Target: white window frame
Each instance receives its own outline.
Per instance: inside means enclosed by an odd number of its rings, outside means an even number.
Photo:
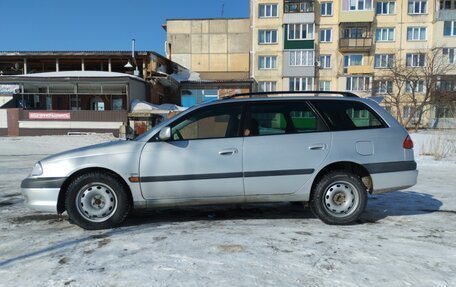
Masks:
[[[326,2],[321,2],[321,7],[320,12],[321,16],[326,17],[333,16],[333,2],[331,1],[324,1]]]
[[[426,89],[425,85],[424,80],[417,80],[416,83],[415,89],[415,93],[424,93]],[[412,81],[410,81],[406,83],[406,87],[405,89],[406,93],[412,93]]]
[[[444,21],[443,36],[446,37],[452,37],[456,36],[456,21]],[[450,22],[450,34],[448,35],[445,34],[445,28],[448,22],[449,24]]]
[[[393,54],[375,54],[374,59],[374,68],[380,69],[384,68],[388,68],[392,65],[393,65],[395,59],[395,55]]]
[[[319,34],[320,36],[320,42],[323,43],[328,43],[332,42],[332,29],[330,28],[325,28],[321,29]],[[329,41],[327,38],[326,40],[327,36],[328,32],[329,34]],[[321,36],[324,35],[324,37]]]
[[[396,1],[377,1],[376,4],[376,14],[379,15],[391,15],[396,14]],[[378,8],[380,7],[380,9],[379,9]],[[380,10],[380,14],[379,11],[379,10]]]
[[[456,62],[456,48],[443,48],[442,50],[442,54],[447,63],[451,64],[455,64]]]
[[[258,64],[259,70],[273,70],[277,69],[277,56],[259,56],[258,59]],[[264,66],[261,66],[262,61],[264,64]]]
[[[371,77],[367,76],[351,76],[346,78],[346,90],[349,91],[369,91],[370,89]]]
[[[389,80],[381,80],[376,82],[376,94],[380,95],[384,95],[390,93],[392,93],[393,89],[393,81]]]
[[[385,27],[383,28],[377,28],[375,32],[375,36],[376,42],[394,42],[395,40],[395,28],[391,27]],[[389,39],[389,37],[391,30],[392,32],[392,39]],[[387,35],[386,36],[386,39],[384,39],[383,35]],[[381,37],[378,37],[378,35],[381,35]],[[380,30],[380,34],[379,32]],[[386,32],[386,34],[384,33]]]
[[[320,60],[320,68],[323,69],[330,69],[331,67],[331,55],[320,55],[319,62]]]
[[[278,18],[278,13],[279,15],[278,8],[278,4],[276,3],[268,3],[266,4],[259,4],[259,8],[258,17],[261,18]],[[274,6],[275,8],[275,12],[276,14],[274,16]],[[269,8],[269,15],[267,14]],[[262,13],[262,9],[263,11],[263,16]]]
[[[319,91],[331,91],[331,81],[325,80],[320,80],[319,83]]]
[[[259,81],[258,83],[258,87],[260,92],[272,92],[276,91],[276,84],[278,84],[274,81]]]
[[[427,14],[428,6],[428,1],[426,0],[408,0],[407,5],[407,11],[409,15],[420,15]],[[410,11],[410,7],[412,7],[412,11]],[[418,7],[418,12],[417,10]]]
[[[315,51],[313,50],[301,50],[297,51],[290,51],[289,64],[289,66],[314,66],[315,60]]]
[[[348,2],[348,11],[372,11],[374,5],[374,1],[372,0],[347,0]],[[367,3],[370,3],[370,9],[367,9]],[[363,2],[362,9],[360,9],[360,3]],[[346,1],[344,0],[343,0],[341,1]]]
[[[345,54],[343,57],[343,63],[344,73],[347,73],[348,71],[348,67],[351,66],[363,66],[364,62],[364,55],[362,54],[357,54],[353,53],[355,54]],[[355,56],[361,56],[361,62],[358,64],[352,64],[352,57],[354,57]],[[346,59],[348,59],[347,63],[346,64]]]
[[[407,27],[407,41],[426,41],[427,39],[427,27],[423,27],[421,26],[419,27]],[[424,39],[421,38],[423,30],[424,30]],[[411,37],[409,37],[410,35],[411,32]]]
[[[426,57],[424,53],[407,53],[406,56],[406,67],[424,67],[426,64]],[[410,62],[409,60],[410,57]]]
[[[269,29],[271,30],[268,29],[264,30],[259,30],[258,33],[258,41],[259,45],[269,45],[276,44],[278,43],[277,30]],[[261,34],[263,34],[263,38],[264,40],[262,43],[261,38]],[[268,33],[269,35],[269,41],[267,41],[268,37]],[[275,36],[275,41],[273,41],[274,39]]]
[[[287,24],[287,40],[292,41],[309,40],[313,40],[315,37],[315,25],[312,23],[297,23],[295,24]],[[306,33],[306,37],[302,37],[302,33],[304,26]],[[292,37],[290,37],[291,33],[293,33]]]
[[[313,90],[314,80],[314,78],[312,77],[292,77],[290,78],[289,79],[289,87],[290,91],[309,91]]]

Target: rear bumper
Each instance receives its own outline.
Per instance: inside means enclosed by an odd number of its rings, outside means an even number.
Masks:
[[[62,185],[66,178],[27,178],[22,181],[21,188],[22,194],[24,195],[26,204],[31,208],[38,211],[57,213],[57,206],[58,198],[60,191]]]
[[[418,174],[418,170],[407,170],[409,171],[404,171],[381,173],[371,174],[372,181],[373,185],[373,190],[372,194],[377,194],[387,192],[400,190],[408,188],[416,185],[417,181]]]

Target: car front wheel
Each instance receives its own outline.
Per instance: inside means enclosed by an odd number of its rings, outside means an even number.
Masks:
[[[366,208],[367,200],[367,190],[360,177],[352,173],[343,171],[335,171],[324,175],[316,185],[312,193],[310,205],[314,214],[324,222],[328,224],[340,225],[353,223]]]
[[[123,184],[116,178],[108,173],[96,172],[92,172],[79,176],[71,182],[67,190],[65,201],[66,209],[70,219],[76,224],[82,228],[91,230],[104,229],[115,227],[121,224],[129,212],[130,204],[127,191]]]

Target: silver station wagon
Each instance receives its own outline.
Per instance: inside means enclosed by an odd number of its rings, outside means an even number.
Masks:
[[[132,141],[116,141],[77,149],[48,157],[36,163],[30,176],[20,186],[29,206],[38,210],[60,214],[66,211],[73,222],[85,229],[103,229],[119,226],[131,210],[178,206],[270,202],[308,202],[314,214],[327,224],[352,224],[366,208],[368,193],[379,193],[407,188],[416,184],[418,173],[414,159],[413,144],[406,130],[386,111],[373,100],[360,98],[353,94],[344,92],[309,92],[303,93],[276,92],[270,93],[244,94],[195,106],[156,127]],[[320,94],[340,94],[331,96]]]

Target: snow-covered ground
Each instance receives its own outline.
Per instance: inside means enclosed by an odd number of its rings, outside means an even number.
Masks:
[[[370,196],[367,210],[358,223],[350,226],[329,226],[316,219],[308,209],[289,204],[279,204],[168,209],[130,216],[124,227],[106,231],[85,231],[54,215],[40,214],[27,209],[20,194],[20,181],[28,175],[35,161],[49,154],[81,146],[115,139],[105,135],[0,138],[0,286],[456,286],[456,158],[454,153],[437,162],[424,150],[427,141],[436,136],[428,132],[411,135],[415,142],[420,173],[418,184],[408,190]]]

